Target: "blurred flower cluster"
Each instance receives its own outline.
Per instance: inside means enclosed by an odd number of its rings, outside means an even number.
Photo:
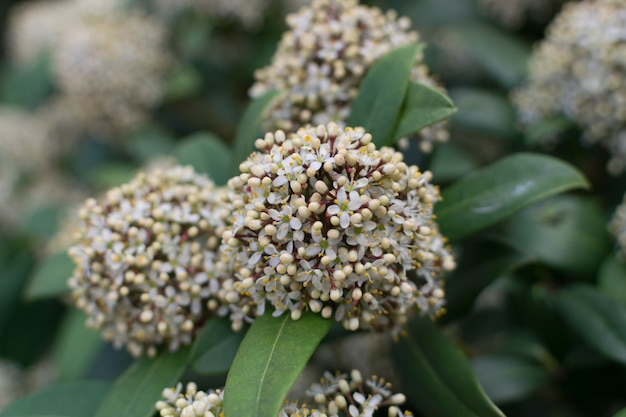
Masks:
[[[411,29],[411,21],[405,16],[398,18],[394,10],[383,13],[380,9],[360,5],[357,0],[313,0],[312,4],[287,17],[289,28],[283,35],[270,65],[255,71],[255,83],[250,90],[251,97],[258,97],[271,90],[285,91],[286,95],[271,108],[265,122],[266,130],[282,129],[291,133],[306,124],[318,125],[334,122],[344,125],[350,113],[350,106],[367,71],[378,58],[395,48],[419,41],[419,34]],[[426,151],[431,150],[434,142],[447,140],[449,134],[442,124],[422,130],[420,145]],[[412,74],[412,80],[439,88],[437,82],[429,75],[421,53],[416,58]]]
[[[515,92],[514,101],[518,109],[521,122],[526,126],[532,126],[552,116],[562,115],[579,124],[583,132],[583,139],[588,143],[600,143],[612,153],[607,169],[616,176],[626,170],[626,91],[623,87],[626,82],[624,70],[626,63],[626,6],[622,0],[601,0],[567,4],[547,29],[547,37],[536,48],[530,62],[530,73],[528,83]]]
[[[481,7],[483,7],[487,14],[493,17],[507,26],[514,28],[520,27],[529,19],[541,22],[547,22],[559,9],[567,0],[510,0],[506,1],[492,0],[480,0]]]

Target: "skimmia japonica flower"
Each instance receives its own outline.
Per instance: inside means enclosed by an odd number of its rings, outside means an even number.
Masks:
[[[373,416],[375,411],[386,410],[389,417],[399,417],[412,416],[412,412],[404,411],[399,407],[406,401],[405,395],[400,393],[394,394],[391,390],[391,385],[382,378],[374,376],[364,381],[361,374],[358,370],[351,370],[350,375],[338,373],[334,374],[326,372],[320,382],[313,384],[307,392],[307,398],[301,401],[287,402],[279,412],[278,417],[350,417]],[[157,402],[156,407],[162,417],[218,417],[224,415],[223,400],[224,390],[198,391],[196,383],[188,383],[182,392],[183,385],[179,383],[176,388],[166,388],[162,394],[163,400]]]
[[[206,320],[211,309],[216,308],[214,297],[219,287],[220,266],[215,261],[219,238],[229,211],[224,192],[216,188],[207,177],[197,174],[189,167],[179,167],[156,169],[146,174],[138,174],[130,183],[110,190],[101,202],[89,199],[79,213],[82,225],[77,244],[68,250],[77,267],[69,282],[76,305],[87,313],[89,326],[102,330],[103,337],[119,347],[124,345],[135,357],[142,354],[155,355],[157,346],[165,344],[174,351],[181,344],[189,344],[197,329]]]
[[[373,328],[380,330],[394,328],[404,322],[406,314],[417,306],[424,314],[437,315],[443,306],[442,273],[455,267],[454,260],[432,216],[433,205],[439,198],[438,189],[430,183],[432,175],[402,162],[402,154],[391,148],[376,149],[371,136],[360,128],[341,128],[332,123],[314,128],[303,128],[288,137],[280,130],[256,141],[257,151],[239,166],[242,174],[229,180],[235,210],[223,235],[225,263],[230,261],[236,273],[235,281],[227,280],[222,289],[222,296],[230,305],[234,329],[240,327],[243,321],[272,307],[276,316],[286,312],[297,320],[306,309],[328,318],[333,317],[350,330]]]
[[[616,175],[626,170],[626,89],[622,87],[626,81],[624,69],[626,64],[626,3],[620,0],[601,0],[567,3],[548,28],[546,39],[536,48],[530,62],[529,82],[515,93],[514,98],[522,124],[531,126],[556,115],[562,115],[579,124],[583,131],[583,139],[589,143],[600,142],[608,149],[612,157],[608,165],[608,171]]]
[[[616,209],[609,224],[609,230],[615,237],[617,241],[618,251],[618,255],[622,260],[626,260],[626,195],[622,202]]]
[[[396,48],[419,41],[418,33],[410,30],[410,20],[405,17],[398,18],[394,11],[383,13],[380,9],[358,4],[358,0],[314,0],[312,4],[287,17],[288,30],[283,36],[270,65],[255,72],[256,82],[250,90],[251,97],[257,97],[271,90],[280,90],[288,93],[270,109],[265,126],[268,131],[279,129],[292,132],[307,124],[323,124],[333,121],[341,124],[349,117],[352,100],[357,96],[359,87],[367,72],[377,59]],[[426,151],[431,150],[433,142],[447,140],[448,134],[442,123],[422,130],[420,146]],[[416,59],[412,75],[414,81],[433,86],[437,84],[428,74],[420,53]]]

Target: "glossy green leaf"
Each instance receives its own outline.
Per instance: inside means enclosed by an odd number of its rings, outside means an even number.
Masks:
[[[573,285],[559,292],[555,300],[557,308],[573,330],[592,347],[607,357],[619,362],[626,364],[626,306],[592,286],[584,285]]]
[[[193,370],[199,373],[206,374],[211,374],[226,373],[230,368],[238,349],[245,334],[245,331],[235,332],[231,329],[230,319],[213,318],[206,324],[198,335],[195,342],[192,354]]]
[[[489,253],[488,257],[477,257],[471,252],[464,254],[457,269],[446,279],[446,308],[447,312],[441,319],[447,321],[458,318],[470,310],[477,296],[491,283],[505,274],[534,261],[533,257],[505,246],[492,244],[481,248],[483,253]]]
[[[82,417],[93,416],[96,410],[111,387],[111,382],[82,380],[60,383],[46,387],[20,398],[9,405],[0,413],[0,417]]]
[[[599,270],[598,283],[598,287],[607,294],[626,304],[626,265],[618,260],[615,254],[611,254],[602,264]]]
[[[26,296],[31,299],[51,297],[56,297],[69,293],[69,288],[66,281],[71,277],[74,270],[74,263],[66,252],[62,252],[46,259],[38,266],[30,283],[26,290]]]
[[[190,348],[186,347],[174,352],[162,352],[157,358],[143,358],[136,362],[117,379],[109,393],[96,412],[95,417],[151,417],[154,413],[155,402],[161,398],[161,393],[164,388],[170,387],[178,383],[187,365]]]
[[[508,89],[516,85],[525,77],[527,61],[531,52],[531,45],[496,27],[480,22],[457,27],[456,30],[459,34],[464,46],[470,55],[474,57],[488,73],[504,87]]]
[[[299,320],[293,321],[287,313],[277,318],[269,314],[258,317],[248,331],[238,351],[226,381],[224,403],[225,415],[244,417],[264,417],[277,415],[289,390],[299,376],[302,370],[320,342],[330,328],[332,320],[323,319],[319,314],[306,313]]]
[[[540,365],[523,358],[509,355],[496,354],[477,357],[472,360],[472,365],[477,377],[488,396],[495,402],[499,404],[520,400],[530,395],[548,383],[550,379],[548,371]]]
[[[72,310],[66,315],[56,342],[53,355],[58,380],[69,380],[85,377],[89,369],[104,346],[101,336],[98,331],[88,328],[85,323],[87,317],[81,310]]]
[[[407,396],[420,412],[426,417],[504,417],[502,413],[485,394],[474,374],[468,359],[464,355],[442,332],[439,327],[427,318],[418,317],[410,322],[407,328],[407,334],[392,346],[392,355]]]
[[[528,205],[554,194],[577,188],[588,188],[588,183],[584,176],[574,167],[560,160],[542,155],[527,153],[518,153],[503,159],[470,175],[446,188],[442,193],[443,201],[437,204],[435,208],[437,218],[443,234],[451,240],[458,240],[479,231],[504,219]]]
[[[187,137],[175,150],[175,154],[179,163],[183,165],[191,165],[197,172],[206,174],[218,185],[222,185],[226,183],[229,178],[229,172],[231,168],[232,160],[232,154],[230,149],[217,137],[211,133],[202,132]]]
[[[452,101],[442,92],[426,85],[410,81],[406,90],[406,97],[399,116],[398,123],[393,137],[394,141],[417,132],[426,127],[443,120],[454,114],[457,110]]]
[[[252,101],[249,105],[239,123],[234,142],[233,159],[233,165],[229,171],[231,175],[239,175],[239,164],[244,161],[255,148],[254,145],[255,140],[263,135],[262,123],[265,113],[272,104],[276,100],[282,95],[282,92],[273,90],[266,93]]]
[[[577,276],[587,279],[594,278],[596,270],[610,249],[610,241],[603,212],[592,199],[568,195],[561,195],[549,198],[523,210],[508,221],[503,232],[512,245],[522,252],[527,253],[548,265]]]
[[[514,111],[508,98],[502,93],[470,87],[460,87],[462,88],[451,89],[449,93],[452,100],[458,108],[458,112],[454,116],[452,120],[452,125],[460,130],[473,133],[510,140],[518,135],[515,127],[516,119]]]
[[[428,168],[440,184],[458,179],[468,174],[478,168],[478,161],[470,154],[461,148],[451,143],[446,143],[437,145],[431,158]]]
[[[362,126],[372,135],[374,143],[378,146],[391,145],[396,138],[394,134],[397,121],[401,115],[406,93],[408,88],[412,69],[418,52],[421,46],[417,44],[409,44],[392,51],[385,55],[370,68],[360,86],[358,94],[351,106],[351,113],[347,121],[348,126]],[[408,118],[404,123],[409,127]]]

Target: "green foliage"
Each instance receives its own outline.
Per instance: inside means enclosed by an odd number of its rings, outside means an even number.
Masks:
[[[598,283],[598,287],[607,294],[617,299],[622,303],[626,304],[626,266],[618,260],[614,254],[612,254],[603,262],[599,270]]]
[[[76,380],[55,384],[17,400],[0,412],[0,417],[82,417],[94,415],[95,411],[106,395],[111,385],[108,381]]]
[[[112,416],[125,417],[149,417],[153,415],[155,404],[164,388],[175,386],[186,369],[190,348],[181,348],[174,353],[168,352],[162,352],[157,358],[142,358],[129,367],[123,375],[116,380],[108,394],[93,415],[97,417],[108,417]]]
[[[572,189],[589,187],[589,183],[577,169],[557,159],[537,154],[521,153],[505,158],[472,174],[448,187],[442,192],[443,200],[436,207],[436,213],[442,232],[451,240],[455,241],[477,232],[506,218],[522,208],[546,197]]]
[[[43,261],[37,268],[31,281],[26,291],[26,295],[31,299],[54,297],[66,294],[70,291],[67,285],[67,281],[72,275],[74,268],[74,263],[66,252],[62,252],[51,256]]]
[[[567,288],[559,292],[555,300],[556,306],[572,329],[588,344],[607,357],[622,363],[626,363],[626,306],[608,295],[591,286],[579,284]]]
[[[269,91],[251,102],[242,117],[237,130],[234,141],[234,162],[230,171],[232,176],[239,174],[239,163],[245,160],[254,149],[254,142],[262,133],[262,123],[264,115],[268,108],[273,104],[274,100],[280,99],[282,93],[278,91]]]
[[[88,328],[85,326],[86,317],[84,313],[76,310],[67,313],[64,320],[54,347],[53,357],[58,380],[70,380],[83,378],[87,376],[90,367],[93,365],[94,361],[105,345],[100,335],[96,330]]]
[[[45,54],[40,54],[39,56],[26,63],[9,68],[5,68],[0,79],[0,102],[10,105],[27,108],[34,109],[49,95],[52,90],[51,69],[51,60],[49,55]]]
[[[193,370],[202,374],[216,374],[228,372],[234,359],[236,353],[245,335],[245,331],[233,332],[231,328],[230,321],[226,319],[213,318],[206,324],[198,335],[194,344],[192,355],[193,366]]]
[[[306,313],[298,320],[292,320],[288,314],[277,317],[267,314],[257,318],[247,333],[235,358],[226,382],[224,402],[224,415],[234,415],[242,417],[260,417],[277,415],[285,397],[320,342],[330,328],[332,321],[313,313]]]
[[[179,163],[183,165],[190,165],[194,168],[196,172],[207,174],[217,185],[224,185],[228,179],[229,168],[232,164],[232,157],[231,152],[228,148],[220,139],[213,135],[208,133],[197,133],[187,138],[176,148],[174,152]]]
[[[453,342],[446,337],[437,326],[427,318],[415,318],[410,323],[407,329],[408,334],[393,345],[393,357],[395,365],[410,400],[427,417],[500,417],[504,415],[487,397],[473,374],[469,361]]]

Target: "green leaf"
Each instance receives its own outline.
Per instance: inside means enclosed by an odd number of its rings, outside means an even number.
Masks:
[[[532,49],[530,44],[523,41],[502,30],[484,23],[474,23],[462,26],[458,26],[456,30],[468,53],[474,57],[490,75],[506,89],[513,87],[521,81],[526,75],[526,65]]]
[[[192,96],[200,91],[202,87],[202,76],[192,65],[187,64],[185,65],[180,65],[173,70],[165,82],[166,86],[165,101],[171,101],[186,98]]]
[[[81,378],[86,376],[87,372],[104,346],[104,344],[99,333],[85,325],[86,317],[82,311],[76,310],[71,310],[66,316],[63,323],[54,348],[54,359],[58,380],[68,380]]]
[[[451,143],[437,144],[427,168],[432,172],[438,183],[442,183],[455,180],[468,174],[478,168],[478,163],[472,155],[456,145]]]
[[[516,117],[513,109],[509,100],[504,94],[482,89],[467,87],[452,89],[449,92],[451,98],[459,110],[454,116],[452,120],[452,125],[457,128],[466,132],[471,132],[482,135],[494,136],[501,139],[510,140],[518,135],[515,127]]]
[[[134,178],[137,172],[137,168],[131,164],[116,162],[108,162],[97,167],[89,174],[90,182],[98,189],[108,189],[119,186],[128,182]]]
[[[133,157],[139,161],[145,163],[149,162],[159,157],[163,157],[171,154],[175,145],[173,139],[170,134],[150,125],[133,133],[132,137],[129,138],[127,144],[129,150]]]
[[[245,331],[235,332],[231,329],[230,320],[218,318],[212,318],[203,328],[198,335],[194,344],[192,355],[193,366],[193,370],[199,373],[206,374],[217,374],[227,372],[230,368],[236,353],[245,335]]]
[[[96,412],[94,417],[150,417],[154,415],[155,409],[155,402],[161,398],[161,393],[164,388],[173,386],[178,382],[186,368],[190,350],[187,346],[175,352],[162,352],[157,358],[143,358],[136,362],[130,367],[117,379],[109,393]]]
[[[15,67],[9,68],[3,73],[0,82],[0,101],[5,105],[13,105],[30,109],[35,109],[53,91],[51,68],[52,60],[50,54],[46,53],[42,53],[29,62]]]
[[[452,101],[444,94],[440,91],[426,85],[410,81],[407,88],[405,100],[399,116],[398,123],[393,136],[393,142],[409,135],[417,132],[426,127],[441,121],[449,117],[457,111]]]
[[[441,331],[438,327],[427,318],[417,317],[410,322],[407,329],[407,335],[392,346],[392,356],[407,395],[425,417],[503,417],[502,412],[491,402],[482,389],[473,372],[468,360],[463,354]]]
[[[557,159],[542,155],[527,153],[518,153],[503,159],[470,175],[446,188],[442,193],[443,199],[435,208],[439,225],[443,234],[453,241],[461,239],[496,223],[513,214],[524,207],[549,196],[576,188],[588,188],[589,184],[585,178],[576,168]]]
[[[418,52],[421,46],[417,44],[409,44],[389,52],[373,65],[360,85],[358,94],[351,106],[351,113],[347,121],[348,126],[362,126],[373,136],[373,141],[378,147],[393,144],[395,138],[394,134],[397,121],[401,114],[406,92],[408,88],[412,69]],[[408,129],[408,119],[405,123]]]
[[[525,133],[525,142],[531,146],[537,146],[554,141],[566,132],[575,128],[576,124],[570,120],[562,116],[555,116],[555,117],[542,120],[528,129]]]
[[[9,405],[0,413],[0,417],[80,417],[93,416],[97,408],[111,387],[111,383],[104,381],[96,381],[85,380],[79,381],[64,382],[49,386],[20,398]]]
[[[230,149],[217,137],[211,133],[202,132],[190,136],[183,141],[182,144],[175,149],[175,154],[179,163],[183,165],[191,165],[197,172],[206,174],[218,185],[222,185],[226,183],[229,178],[229,174],[232,162],[232,155]]]
[[[26,290],[26,296],[30,299],[34,299],[50,297],[56,297],[69,293],[69,288],[66,281],[71,277],[74,270],[74,263],[66,252],[62,252],[45,259],[42,264],[38,266]]]
[[[511,248],[500,245],[490,245],[483,248],[482,253],[489,253],[488,257],[475,256],[472,252],[464,253],[458,268],[447,278],[446,287],[446,308],[447,312],[441,319],[447,322],[462,316],[470,310],[476,298],[487,286],[500,277],[534,261],[534,258]]]
[[[277,318],[268,313],[257,318],[248,331],[238,351],[226,381],[224,403],[224,412],[227,416],[250,417],[265,417],[278,415],[284,399],[318,345],[330,328],[332,321],[313,313],[306,313],[298,320],[292,320],[288,313]]]
[[[273,90],[266,93],[252,101],[247,108],[239,123],[234,142],[233,161],[234,163],[229,172],[233,175],[239,175],[239,164],[245,160],[255,148],[253,143],[262,133],[262,122],[266,111],[282,94],[282,92]]]
[[[538,364],[522,358],[510,355],[496,354],[477,357],[473,359],[472,364],[477,377],[489,397],[495,402],[500,404],[514,401],[522,399],[528,396],[548,383],[550,379],[549,374],[546,369]]]
[[[571,286],[559,292],[555,300],[557,308],[573,330],[592,347],[607,357],[626,365],[626,306],[618,301],[591,286],[579,284]]]
[[[594,278],[598,267],[610,249],[610,242],[603,213],[594,200],[577,196],[561,195],[550,198],[523,210],[508,221],[504,228],[504,233],[512,245],[522,252],[532,255],[546,264],[581,278],[587,279]]]
[[[611,254],[602,264],[599,270],[598,287],[607,294],[626,304],[626,265],[620,262],[614,254]]]

